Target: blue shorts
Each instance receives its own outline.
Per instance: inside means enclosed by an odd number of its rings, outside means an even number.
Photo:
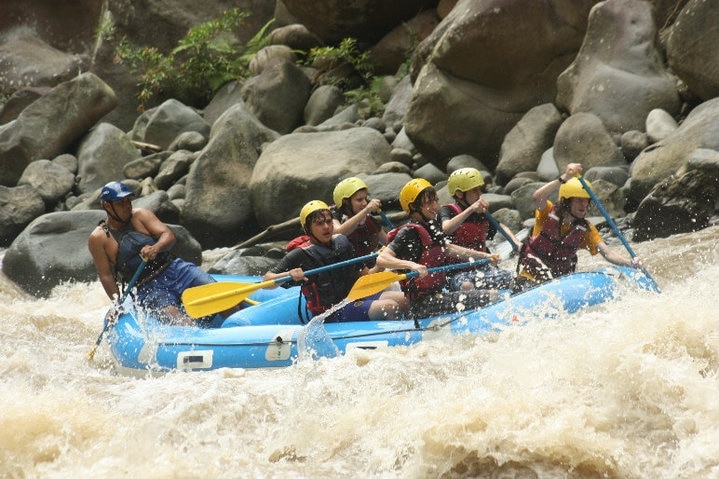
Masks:
[[[369,321],[369,309],[373,301],[379,299],[381,292],[374,295],[366,297],[348,304],[339,310],[333,313],[325,319],[325,322],[339,322],[362,321]]]
[[[168,306],[175,306],[183,311],[181,300],[182,292],[187,288],[216,282],[215,279],[195,264],[176,258],[159,274],[154,278],[138,287],[136,295],[138,302],[144,309],[159,311]]]

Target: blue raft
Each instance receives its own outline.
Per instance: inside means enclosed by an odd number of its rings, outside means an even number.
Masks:
[[[218,328],[201,328],[164,325],[153,318],[137,312],[129,300],[125,310],[108,337],[112,353],[120,369],[151,371],[188,370],[206,370],[222,368],[262,368],[291,366],[300,357],[332,357],[354,348],[374,349],[382,347],[411,345],[450,331],[454,335],[484,335],[539,317],[552,317],[564,312],[571,313],[615,299],[623,288],[653,290],[652,282],[634,269],[608,266],[595,271],[574,273],[513,296],[506,295],[503,300],[478,310],[465,311],[418,320],[406,320],[323,323],[317,318],[305,325],[298,314],[299,288],[259,290],[250,297],[260,303],[233,314]],[[247,282],[248,277],[222,276],[217,280]]]

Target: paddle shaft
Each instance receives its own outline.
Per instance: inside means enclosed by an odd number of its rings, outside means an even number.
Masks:
[[[491,258],[487,258],[468,262],[448,264],[440,266],[428,268],[426,273],[430,274],[444,271],[448,271],[456,269],[460,269],[478,266],[484,264],[490,263],[493,260]],[[412,271],[407,273],[399,275],[404,277],[400,279],[408,279],[419,275],[418,271]]]
[[[390,219],[387,216],[384,212],[380,210],[379,213],[380,216],[387,227],[392,229],[394,226]]]
[[[134,287],[147,263],[147,259],[143,258],[141,262],[131,279],[121,297],[119,300],[118,305],[122,305]],[[101,343],[106,333],[114,323],[106,319],[104,326],[95,343],[94,347],[88,354],[88,358],[92,359],[97,349]]]
[[[495,218],[487,211],[485,214],[488,219],[493,226],[503,235],[510,244],[515,251],[519,251],[519,247],[509,234],[508,234]]]
[[[625,237],[621,232],[607,211],[582,176],[577,176],[578,179],[583,187],[587,192],[592,200],[608,223],[616,235],[620,240],[632,258],[636,258],[636,255]],[[642,267],[642,271],[650,281],[658,293],[660,291],[657,284],[647,270]]]

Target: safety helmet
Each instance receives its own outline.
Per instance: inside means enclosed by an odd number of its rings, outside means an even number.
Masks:
[[[466,168],[461,168],[453,172],[448,179],[447,185],[450,195],[454,195],[458,191],[465,192],[477,187],[483,186],[485,183],[480,171],[474,168],[468,167]]]
[[[414,178],[404,185],[400,192],[399,199],[401,207],[406,213],[410,214],[410,204],[414,202],[423,190],[434,187],[430,182],[422,178]]]
[[[320,200],[312,200],[303,206],[300,212],[300,222],[303,228],[306,226],[306,222],[308,217],[313,213],[317,211],[324,210],[329,210],[329,206],[324,202]]]
[[[336,186],[333,192],[333,197],[334,203],[337,207],[341,207],[342,203],[345,198],[351,198],[357,191],[368,188],[364,181],[356,177],[350,177],[339,182]]]
[[[133,195],[132,190],[126,185],[120,182],[115,181],[107,183],[101,190],[100,199],[101,203],[105,201],[117,201],[129,196]]]
[[[560,200],[564,199],[568,199],[573,197],[586,198],[591,198],[590,194],[585,190],[578,178],[574,177],[564,183],[560,186],[558,195]],[[585,180],[585,182],[590,189],[592,188],[591,183]]]

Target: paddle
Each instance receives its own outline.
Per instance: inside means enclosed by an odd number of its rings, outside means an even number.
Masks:
[[[598,198],[586,182],[582,176],[577,176],[582,186],[588,193],[592,200],[622,243],[632,258],[636,258],[636,255],[626,239],[601,203]],[[659,287],[648,271],[643,267],[640,268],[649,281],[656,292],[661,292]]]
[[[147,264],[147,260],[141,256],[142,260],[118,302],[113,305],[113,310],[108,312],[105,317],[104,326],[96,341],[95,345],[87,355],[87,360],[92,360],[97,349],[101,343],[106,333],[114,324],[116,319],[117,307],[121,306],[134,287],[139,277]]]
[[[354,301],[381,292],[395,282],[416,276],[420,273],[413,271],[406,273],[397,273],[390,271],[383,271],[376,273],[370,274],[360,277],[355,283],[347,296],[347,300]],[[426,271],[430,274],[443,271],[472,267],[488,263],[492,261],[489,257],[485,259],[468,262],[451,264],[430,268]]]
[[[292,280],[290,275],[275,279],[254,283],[218,282],[186,289],[182,295],[182,301],[188,315],[196,318],[205,316],[229,309],[247,298],[251,293],[260,289],[280,284]],[[377,252],[306,271],[305,275],[307,276],[366,261],[377,257]]]
[[[485,214],[488,219],[495,229],[501,233],[506,239],[512,247],[515,252],[519,252],[519,247],[509,234],[502,228],[497,220],[487,211]]]
[[[388,228],[393,229],[394,227],[393,223],[391,221],[387,216],[381,209],[379,212],[380,217]]]

